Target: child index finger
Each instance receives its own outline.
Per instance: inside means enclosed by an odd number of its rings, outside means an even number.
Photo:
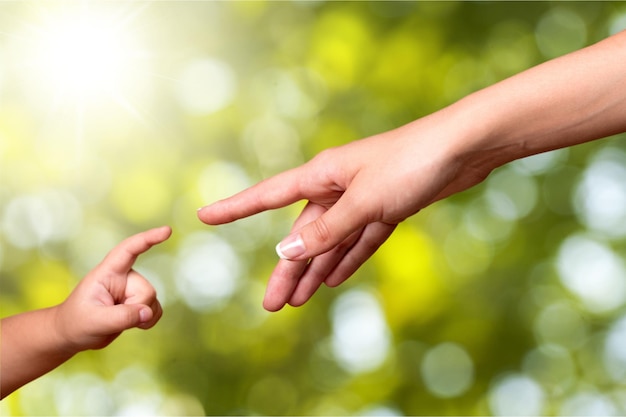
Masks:
[[[124,240],[109,252],[102,263],[115,272],[122,273],[128,272],[132,267],[138,256],[148,250],[153,246],[167,240],[173,232],[169,226],[162,226],[162,227],[151,229],[131,236]]]

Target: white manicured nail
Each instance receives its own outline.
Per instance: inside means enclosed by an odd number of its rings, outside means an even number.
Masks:
[[[286,238],[282,241],[276,246],[276,251],[278,255],[281,259],[289,260],[297,257],[305,252],[306,248],[304,242],[299,234],[295,235],[291,235]]]

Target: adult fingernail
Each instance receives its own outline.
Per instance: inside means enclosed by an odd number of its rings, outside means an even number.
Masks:
[[[286,238],[282,241],[276,246],[276,251],[278,255],[281,259],[289,260],[299,256],[306,252],[306,248],[304,242],[299,234],[291,235]]]

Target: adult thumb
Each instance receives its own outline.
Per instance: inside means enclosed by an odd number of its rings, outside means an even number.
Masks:
[[[305,260],[327,252],[338,245],[350,236],[354,232],[367,225],[367,216],[363,209],[357,209],[348,196],[344,195],[336,204],[323,214],[282,240],[276,247],[276,251],[280,258],[288,260]]]

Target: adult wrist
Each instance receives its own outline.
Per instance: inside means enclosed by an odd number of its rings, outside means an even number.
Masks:
[[[454,136],[451,148],[456,160],[460,161],[464,166],[471,167],[483,171],[491,171],[512,161],[533,153],[526,146],[526,142],[517,138],[507,122],[506,109],[507,104],[499,101],[491,91],[481,90],[463,98],[446,109],[451,115],[452,123],[459,128]]]

